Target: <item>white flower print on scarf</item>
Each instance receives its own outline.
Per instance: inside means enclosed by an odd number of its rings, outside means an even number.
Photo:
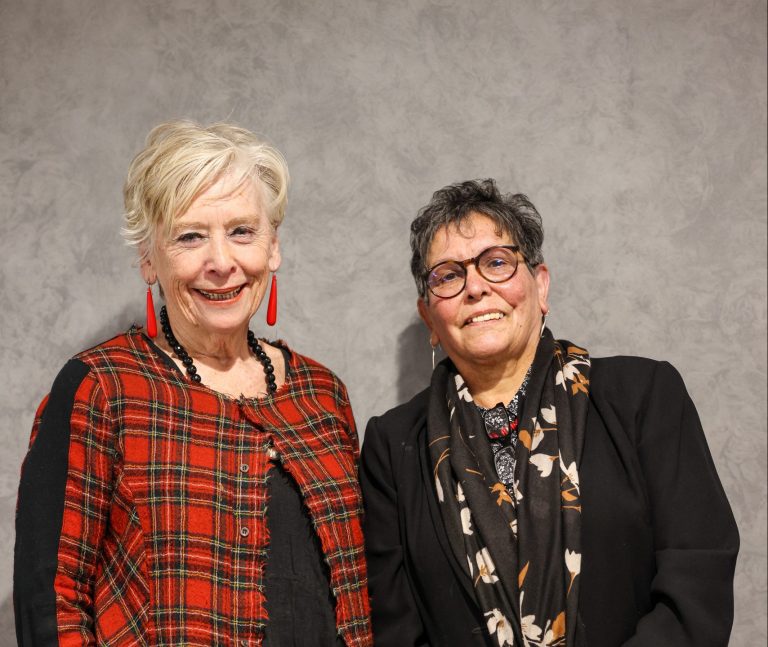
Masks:
[[[514,646],[514,636],[512,628],[508,620],[499,609],[495,608],[491,611],[484,614],[488,618],[487,623],[488,632],[491,636],[495,636],[498,642],[499,647]]]
[[[577,552],[566,549],[565,554],[565,563],[570,575],[570,581],[567,593],[569,593],[575,579],[580,572],[581,566],[581,554]]]
[[[470,403],[474,401],[461,375],[456,374],[455,379],[456,387],[458,394],[459,398]]]
[[[471,516],[471,510],[467,507],[465,507],[460,510],[460,516],[462,525],[462,529],[465,535],[473,535]]]
[[[535,615],[531,614],[521,617],[521,630],[527,645],[529,640],[534,644],[538,644],[541,639],[542,629],[535,623],[536,621]],[[523,614],[523,608],[524,590],[520,595],[520,613]]]
[[[485,546],[477,552],[475,558],[478,569],[478,576],[475,581],[476,585],[481,578],[484,583],[491,584],[498,582],[499,578],[495,574],[495,565],[487,548]]]

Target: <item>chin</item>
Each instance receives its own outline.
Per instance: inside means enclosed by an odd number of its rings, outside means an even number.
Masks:
[[[248,327],[251,317],[250,313],[211,313],[207,316],[202,316],[198,321],[199,327],[206,332],[210,334],[231,334]]]
[[[519,359],[525,352],[525,347],[520,348],[513,344],[507,339],[486,339],[475,343],[465,348],[462,354],[468,362],[475,362],[482,365],[495,364],[501,364],[508,361],[513,361]]]
[[[457,357],[464,360],[467,364],[479,364],[486,365],[501,361],[504,353],[504,349],[494,346],[482,346],[478,347],[465,348],[461,352],[456,354]],[[447,354],[451,357],[451,352]]]
[[[502,350],[482,350],[474,352],[469,359],[478,364],[487,365],[491,364],[492,365],[503,363],[507,358]]]

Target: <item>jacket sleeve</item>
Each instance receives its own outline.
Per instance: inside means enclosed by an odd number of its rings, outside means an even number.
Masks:
[[[14,562],[14,605],[18,645],[24,647],[58,645],[95,645],[93,630],[93,581],[109,507],[113,454],[110,438],[112,427],[103,393],[85,365],[72,359],[58,375],[48,396],[38,411],[29,448],[22,469],[17,505]]]
[[[367,425],[362,448],[360,477],[365,509],[364,530],[369,577],[369,592],[371,600],[374,643],[377,647],[406,647],[427,646],[424,630],[406,572],[399,524],[397,500],[398,492],[390,445],[383,429],[379,428],[377,418],[372,418]]]
[[[347,389],[343,383],[339,382],[339,396],[338,400],[341,413],[347,425],[347,430],[353,455],[356,461],[360,458],[360,445],[354,416]]]
[[[635,635],[625,643],[625,647],[725,647],[728,643],[733,617],[733,579],[739,540],[734,518],[714,466],[696,410],[677,371],[669,364],[659,363],[648,394],[636,443],[650,507],[657,568],[651,591],[653,610],[639,620]]]

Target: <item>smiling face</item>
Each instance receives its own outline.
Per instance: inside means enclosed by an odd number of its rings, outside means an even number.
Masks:
[[[180,341],[184,338],[193,343],[197,340],[204,343],[206,336],[244,335],[249,322],[264,297],[270,274],[278,269],[281,260],[277,236],[262,205],[261,193],[254,182],[246,182],[236,188],[225,176],[196,198],[187,211],[176,219],[169,235],[160,230],[155,232],[155,241],[141,267],[144,280],[152,283],[156,278],[162,288],[172,327]]]
[[[431,331],[431,344],[439,343],[463,375],[490,366],[496,369],[532,361],[540,335],[543,315],[548,311],[547,300],[549,281],[548,268],[543,264],[536,266],[532,273],[520,257],[517,271],[511,279],[501,283],[492,283],[483,278],[472,263],[468,266],[465,289],[455,297],[446,299],[430,294],[428,303],[418,299],[419,313]],[[438,230],[431,244],[426,265],[431,267],[445,260],[462,260],[475,257],[489,247],[497,245],[513,245],[517,242],[504,232],[498,232],[496,224],[489,217],[473,212],[458,226],[451,225]]]

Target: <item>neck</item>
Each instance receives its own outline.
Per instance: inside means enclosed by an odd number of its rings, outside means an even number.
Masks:
[[[247,340],[248,329],[247,324],[235,331],[226,333],[210,333],[186,322],[180,317],[174,318],[172,314],[168,313],[169,322],[175,338],[190,356],[205,363],[222,366],[227,366],[240,359],[246,359],[250,357],[250,350]],[[157,338],[165,348],[168,342],[163,338]]]
[[[457,368],[464,379],[475,402],[485,408],[491,408],[500,403],[507,404],[515,395],[522,384],[526,374],[534,359],[536,348],[529,349],[519,358],[515,358],[503,363],[470,363],[456,364]]]

